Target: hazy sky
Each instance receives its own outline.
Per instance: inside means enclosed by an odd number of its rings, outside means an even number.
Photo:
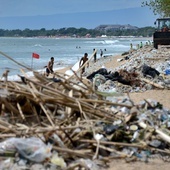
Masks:
[[[44,28],[48,29],[68,27],[74,27],[78,28],[81,27],[90,28],[94,28],[102,24],[129,24],[135,26],[141,27],[148,26],[153,26],[155,19],[153,12],[147,7],[141,7],[142,2],[143,0],[0,0],[0,28],[5,29],[23,29],[27,28],[34,29],[39,29]]]
[[[0,0],[0,17],[4,17],[9,16],[7,17],[16,16],[28,16],[43,15],[47,15],[63,13],[85,12],[105,11],[109,10],[122,9],[129,8],[140,7],[141,5],[142,0]]]

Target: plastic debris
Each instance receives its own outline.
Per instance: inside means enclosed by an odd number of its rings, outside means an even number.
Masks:
[[[52,155],[51,162],[52,163],[60,167],[61,168],[66,168],[67,166],[63,158],[58,156],[58,153],[55,153]]]
[[[6,151],[12,150],[13,152],[17,152],[23,156],[25,158],[34,162],[43,162],[45,159],[50,157],[51,156],[51,152],[52,146],[49,144],[47,145],[42,142],[39,138],[31,137],[33,138],[25,138],[27,139],[21,138],[12,138],[8,139],[0,144],[0,148],[4,150],[2,152],[6,153]]]

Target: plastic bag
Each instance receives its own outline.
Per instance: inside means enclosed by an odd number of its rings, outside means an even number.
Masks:
[[[170,75],[170,68],[169,68],[165,70],[165,74],[168,75]]]
[[[14,145],[13,146],[13,141],[10,140],[12,139],[9,139],[5,141],[0,143],[0,156],[3,156],[14,157],[15,153],[16,153],[16,149]]]
[[[85,165],[85,168],[87,169],[94,170],[98,170],[102,168],[100,167],[95,163],[96,162],[89,159],[80,159],[75,162],[80,162],[78,163]]]
[[[11,148],[15,148],[17,152],[19,152],[23,157],[35,162],[41,162],[45,160],[45,159],[50,157],[51,155],[51,153],[52,145],[48,144],[49,145],[44,144],[39,138],[31,137],[33,138],[25,138],[27,139],[21,138],[11,138],[1,143],[0,142],[0,146],[3,146],[4,151],[6,147],[7,150],[7,146]]]
[[[51,159],[51,163],[52,163],[62,168],[66,168],[67,166],[63,158],[58,156],[58,154],[56,153],[54,154],[53,155]]]

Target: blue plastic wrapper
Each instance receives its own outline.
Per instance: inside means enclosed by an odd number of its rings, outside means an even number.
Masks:
[[[170,69],[166,69],[165,72],[166,75],[170,75]]]

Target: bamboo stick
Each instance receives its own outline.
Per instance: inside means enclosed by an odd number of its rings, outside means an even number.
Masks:
[[[162,138],[160,139],[162,139],[167,142],[170,143],[170,136],[164,133],[161,129],[157,128],[154,128],[156,133]],[[151,127],[147,125],[147,124],[143,122],[139,122],[139,124],[142,128],[146,129],[147,127],[151,129]]]
[[[141,80],[156,87],[162,89],[166,88],[165,87],[159,84],[153,82],[147,79],[143,78],[141,78]]]
[[[30,89],[30,90],[35,98],[36,98],[37,101],[39,101],[39,104],[46,115],[48,119],[52,126],[54,126],[54,124],[50,116],[49,115],[49,114],[45,108],[43,104],[44,103],[42,103],[40,98],[37,98],[37,97],[34,92],[34,91]],[[30,83],[30,84],[34,89],[36,92],[36,89],[34,85],[32,84],[34,83]]]
[[[133,144],[127,143],[125,143],[121,142],[123,143],[117,142],[104,141],[100,141],[101,144],[109,145],[118,146],[135,147],[143,149],[146,148],[146,145],[137,144],[131,143]],[[94,140],[87,140],[83,139],[81,140],[80,141],[80,142],[87,143],[92,143],[92,144],[97,142]]]
[[[88,149],[84,150],[74,150],[76,149],[72,150],[74,149],[63,148],[55,146],[53,146],[53,149],[58,151],[59,152],[65,152],[69,154],[71,155],[69,156],[73,156],[71,157],[76,156],[87,158],[85,157],[91,157],[91,153],[92,151]]]
[[[19,104],[18,102],[17,105],[17,106],[22,119],[25,120],[25,117]]]

